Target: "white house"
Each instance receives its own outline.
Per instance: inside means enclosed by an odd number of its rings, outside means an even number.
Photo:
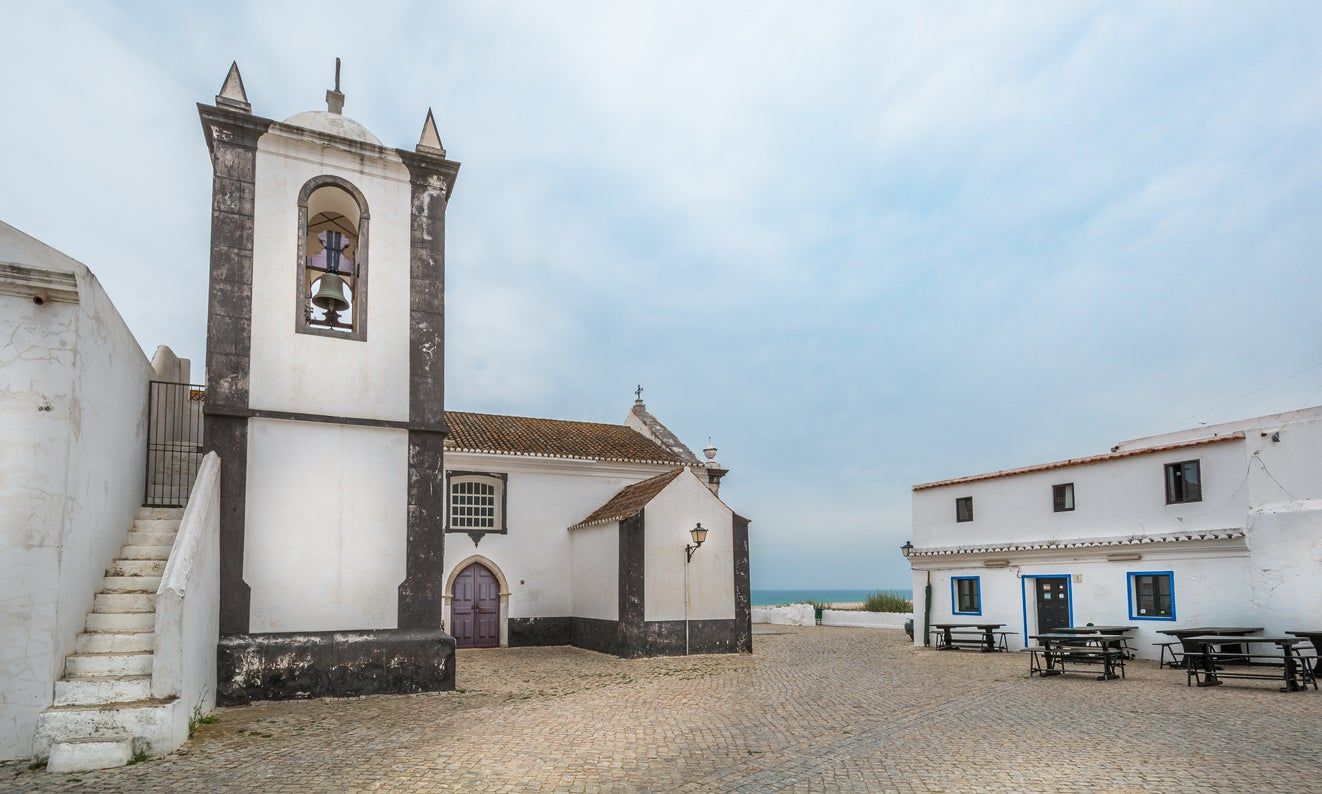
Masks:
[[[453,689],[456,648],[567,643],[623,656],[751,651],[747,524],[717,496],[723,470],[709,446],[702,461],[637,400],[621,425],[450,411],[444,408],[445,217],[460,165],[448,159],[430,110],[413,149],[390,148],[344,112],[338,85],[326,94],[327,108],[278,121],[253,114],[236,64],[212,103],[197,106],[213,168],[205,386],[189,384],[189,364],[162,347],[149,362],[88,268],[0,223],[0,463],[0,615],[0,760],[32,755],[60,771],[123,764],[136,751],[163,753],[180,745],[196,710],[262,699]]]
[[[1137,626],[1135,645],[1140,656],[1157,658],[1162,628],[1205,625],[1253,625],[1272,631],[1313,629],[1322,616],[1322,406],[1122,442],[1104,454],[913,485],[913,538],[904,548],[913,571],[915,642],[923,645],[925,622],[1000,623],[1011,633],[1011,647],[1023,647],[1038,630],[1086,623]],[[930,583],[931,604],[923,596]]]

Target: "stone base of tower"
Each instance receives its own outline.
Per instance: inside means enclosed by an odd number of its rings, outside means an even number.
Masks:
[[[243,705],[250,701],[413,693],[455,689],[455,640],[441,629],[386,629],[382,630],[223,635],[219,641],[217,663],[217,701],[219,705]]]

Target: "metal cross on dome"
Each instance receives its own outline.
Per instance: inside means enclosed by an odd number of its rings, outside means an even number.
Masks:
[[[635,390],[636,402],[642,402],[643,387],[639,384]]]

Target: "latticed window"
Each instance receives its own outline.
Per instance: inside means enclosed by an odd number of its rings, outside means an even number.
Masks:
[[[450,487],[450,528],[456,530],[497,530],[501,528],[499,522],[500,502],[499,481],[473,477],[453,478]]]

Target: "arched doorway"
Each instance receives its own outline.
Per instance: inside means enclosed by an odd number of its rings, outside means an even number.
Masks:
[[[451,632],[458,648],[483,648],[500,646],[501,610],[501,586],[495,574],[486,566],[479,562],[471,562],[454,577],[451,593]]]

